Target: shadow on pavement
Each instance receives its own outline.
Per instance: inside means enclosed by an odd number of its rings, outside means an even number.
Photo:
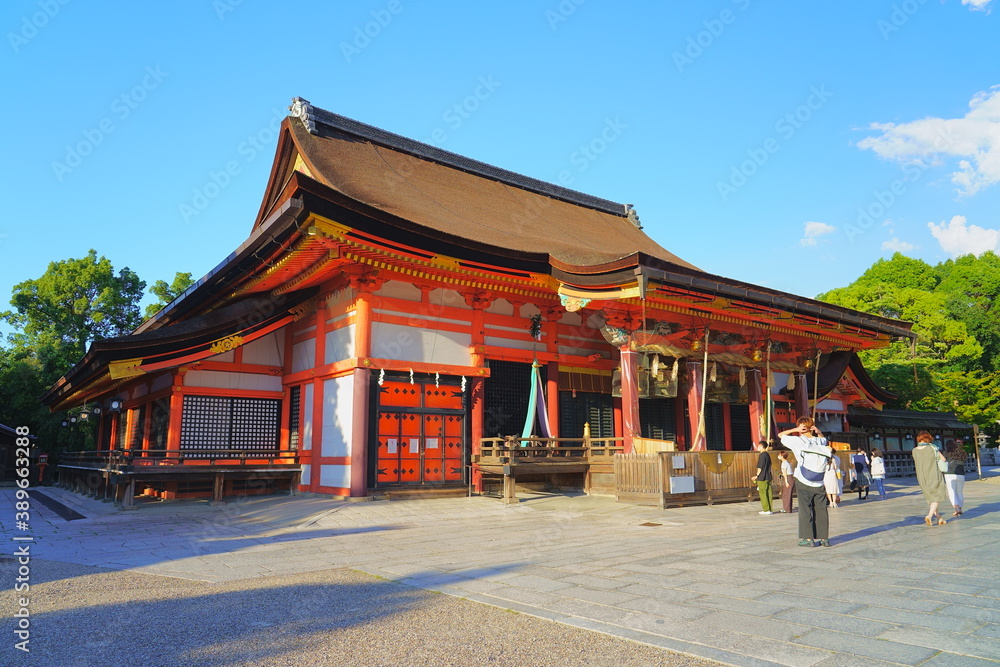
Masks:
[[[211,665],[244,665],[285,656],[292,663],[297,652],[337,640],[338,632],[355,627],[372,626],[371,641],[378,642],[381,636],[394,631],[394,622],[384,620],[427,604],[428,592],[393,581],[373,580],[366,575],[342,571],[315,572],[295,577],[295,585],[282,585],[280,578],[260,578],[216,585],[37,560],[34,568],[43,580],[63,582],[44,585],[35,580],[32,585],[31,658],[40,664],[77,665],[108,664]],[[447,633],[447,628],[434,628],[433,614],[408,618],[399,631],[400,646],[405,645],[408,630],[416,625]],[[14,614],[12,595],[0,607],[8,618]],[[433,571],[412,575],[420,580],[440,574]],[[496,574],[500,568],[483,571]],[[470,570],[463,579],[475,576]]]

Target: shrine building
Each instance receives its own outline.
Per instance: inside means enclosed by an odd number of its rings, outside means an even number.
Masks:
[[[878,409],[891,397],[870,380],[856,353],[913,337],[907,324],[707,273],[676,256],[646,234],[633,207],[576,192],[454,154],[317,108],[297,97],[282,126],[270,175],[248,237],[210,272],[128,336],[93,343],[83,358],[42,397],[52,411],[86,411],[98,420],[98,452],[62,459],[60,472],[98,474],[104,493],[130,504],[133,493],[168,498],[286,490],[365,498],[389,489],[483,488],[486,469],[479,466],[483,439],[508,438],[593,443],[625,452],[650,439],[681,450],[742,451],[802,414],[815,414],[827,431],[843,431],[849,408]],[[584,485],[585,470],[567,468],[567,479]]]

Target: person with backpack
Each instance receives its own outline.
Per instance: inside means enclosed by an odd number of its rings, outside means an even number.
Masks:
[[[798,522],[799,546],[812,547],[817,543],[821,546],[827,547],[831,546],[829,539],[829,523],[828,500],[824,483],[824,477],[829,461],[833,454],[826,439],[816,426],[812,418],[803,416],[798,419],[795,427],[778,433],[781,444],[793,452],[798,463],[794,473],[796,484],[796,493],[799,499],[799,518]]]

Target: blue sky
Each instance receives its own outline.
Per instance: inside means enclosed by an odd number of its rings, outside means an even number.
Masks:
[[[183,271],[204,275],[246,238],[259,205],[274,151],[277,125],[295,95],[331,111],[507,169],[635,206],[646,231],[663,246],[707,271],[809,297],[851,282],[873,262],[898,250],[934,263],[959,254],[999,248],[1000,238],[1000,30],[998,0],[874,0],[819,3],[714,0],[702,2],[619,2],[566,0],[465,3],[406,0],[283,3],[246,0],[207,0],[149,5],[73,0],[10,0],[1,9],[4,150],[0,173],[7,194],[0,224],[0,301],[5,307],[13,284],[42,274],[50,261],[83,256],[90,247],[151,283]]]

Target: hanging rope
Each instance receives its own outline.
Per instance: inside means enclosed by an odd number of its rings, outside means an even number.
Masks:
[[[772,420],[772,392],[771,390],[774,385],[774,378],[771,369],[770,361],[771,355],[771,340],[766,341],[766,373],[765,386],[766,396],[765,407],[766,429],[766,439],[769,443],[772,438],[771,428]]]
[[[790,372],[788,379],[786,387],[790,390],[794,390],[796,385],[795,374],[794,372]]]
[[[713,361],[711,365],[709,380],[714,383],[717,381],[717,363]]]
[[[708,363],[709,333],[711,332],[707,326],[705,330],[705,335],[703,359],[703,367],[702,390],[698,432],[697,437],[707,437],[707,432],[705,419],[706,407]]]
[[[746,387],[746,378],[745,367],[741,366],[739,372],[739,381],[740,387]]]
[[[821,350],[817,348],[814,371],[814,403],[813,407],[814,419],[818,408],[818,388],[819,390],[818,377],[821,354]]]

